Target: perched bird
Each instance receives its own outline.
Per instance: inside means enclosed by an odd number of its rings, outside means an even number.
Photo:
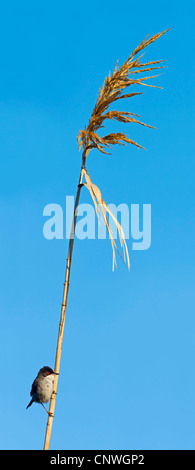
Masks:
[[[43,403],[47,403],[50,399],[53,392],[53,389],[54,375],[59,375],[59,374],[53,371],[50,367],[46,366],[44,366],[44,367],[40,369],[32,385],[30,394],[32,398],[26,408],[30,407],[34,402],[39,403],[42,405],[50,416],[50,412],[44,407]]]

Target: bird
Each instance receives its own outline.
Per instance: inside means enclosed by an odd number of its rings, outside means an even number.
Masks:
[[[54,375],[59,375],[58,373],[53,371],[53,369],[47,366],[43,366],[39,371],[35,379],[32,384],[30,395],[32,398],[26,408],[26,409],[30,407],[34,402],[36,403],[40,403],[48,414],[51,416],[51,413],[47,410],[43,404],[43,403],[47,403],[50,399],[53,392]]]

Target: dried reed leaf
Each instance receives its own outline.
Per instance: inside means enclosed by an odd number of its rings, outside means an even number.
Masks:
[[[133,93],[123,93],[126,88],[132,85],[138,85],[158,88],[162,88],[144,82],[156,77],[160,74],[136,78],[134,75],[164,68],[164,65],[159,65],[164,61],[160,60],[156,60],[143,63],[140,61],[144,54],[142,54],[137,58],[134,57],[149,45],[155,41],[168,31],[167,30],[154,35],[150,38],[147,36],[133,52],[120,68],[118,68],[118,60],[113,72],[106,77],[97,97],[96,103],[91,115],[88,126],[85,126],[85,130],[80,130],[77,137],[79,146],[79,151],[83,146],[83,155],[85,155],[86,151],[96,147],[101,152],[107,154],[104,147],[118,144],[124,145],[124,142],[132,144],[142,148],[145,148],[127,137],[126,134],[118,133],[112,133],[101,138],[97,132],[98,130],[105,126],[103,124],[106,119],[115,120],[126,123],[135,123],[152,128],[153,127],[134,118],[132,113],[130,113],[119,111],[107,111],[111,104],[118,100],[132,97],[141,94],[137,92]]]
[[[90,193],[93,200],[98,220],[101,226],[101,216],[102,216],[107,228],[111,242],[113,255],[113,272],[115,265],[117,267],[115,250],[117,250],[120,256],[120,252],[119,252],[112,234],[107,217],[106,212],[111,216],[117,228],[119,235],[120,243],[123,250],[123,258],[124,262],[127,262],[128,268],[130,270],[130,264],[129,255],[125,239],[124,232],[120,224],[103,199],[100,189],[96,185],[92,183],[91,179],[87,170],[84,167],[83,171],[85,176],[86,182],[83,186],[86,186]]]

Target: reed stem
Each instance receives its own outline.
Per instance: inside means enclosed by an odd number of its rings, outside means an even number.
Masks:
[[[61,307],[61,313],[59,325],[58,337],[56,353],[55,364],[55,370],[59,375],[61,357],[63,338],[65,322],[67,305],[69,288],[69,283],[71,267],[74,242],[75,234],[75,229],[77,217],[77,210],[79,202],[82,181],[83,179],[83,171],[88,151],[84,150],[83,155],[83,160],[78,184],[73,217],[71,233],[70,237],[67,261],[66,266],[65,280],[64,284],[63,295],[63,299]],[[58,382],[58,375],[54,375],[54,384],[53,393],[51,397],[50,404],[49,413],[46,430],[44,446],[44,450],[48,450],[49,448],[52,429],[55,407]]]

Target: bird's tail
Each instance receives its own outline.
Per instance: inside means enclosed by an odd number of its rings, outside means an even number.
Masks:
[[[31,400],[27,406],[26,409],[28,408],[33,404],[34,400],[32,398]]]

